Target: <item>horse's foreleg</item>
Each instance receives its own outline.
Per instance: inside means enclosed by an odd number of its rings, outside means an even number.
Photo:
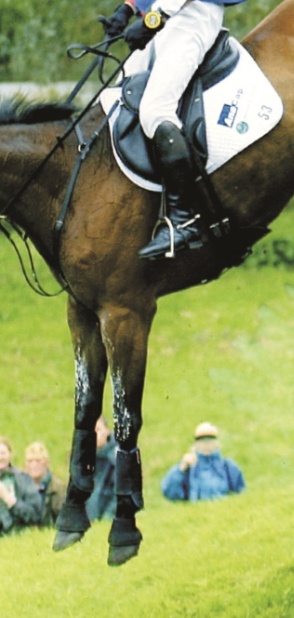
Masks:
[[[141,406],[146,365],[147,347],[147,342],[154,311],[139,313],[134,311],[112,308],[101,316],[101,328],[110,366],[113,389],[114,407],[114,426],[115,436],[119,446],[116,462],[116,482],[117,504],[116,516],[113,522],[109,537],[110,546],[108,564],[114,566],[122,564],[137,554],[142,536],[135,523],[135,513],[143,507],[142,480],[140,453],[137,446],[138,436],[142,425]]]
[[[96,437],[95,426],[97,419],[101,414],[103,393],[107,367],[106,351],[101,339],[100,325],[95,313],[76,303],[73,299],[69,299],[68,308],[68,321],[71,332],[75,354],[76,376],[75,401],[75,426],[73,436],[70,463],[70,476],[65,503],[58,517],[56,524],[58,530],[53,547],[56,552],[63,549],[80,540],[90,525],[86,512],[85,504],[93,489],[93,476],[95,468],[96,448]]]

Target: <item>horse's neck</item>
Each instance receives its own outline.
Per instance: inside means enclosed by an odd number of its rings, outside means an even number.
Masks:
[[[56,143],[56,137],[60,132],[60,124],[47,122],[42,125],[9,125],[0,127],[0,161],[1,175],[0,198],[0,211],[4,210],[8,217],[23,227],[28,234],[34,241],[38,239],[40,245],[44,245],[44,253],[50,249],[51,241],[50,235],[69,175],[68,148],[59,149],[34,178],[35,172]],[[27,187],[25,184],[31,179]]]
[[[75,131],[70,132],[62,143],[48,159],[48,154],[57,144],[56,138],[65,134],[70,126],[69,121],[61,122],[49,122],[33,125],[0,125],[0,166],[1,172],[0,195],[0,213],[8,205],[6,213],[12,220],[24,229],[46,261],[50,264],[55,255],[54,234],[55,225],[63,204],[65,196],[79,153],[77,136]],[[99,173],[102,159],[107,161],[105,165],[110,166],[113,162],[110,156],[104,156],[110,151],[107,131],[104,131],[91,150],[87,160],[87,166],[91,166],[93,174]],[[104,116],[101,110],[98,106],[87,114],[81,123],[84,140],[88,140],[98,128]],[[46,160],[45,164],[40,170],[40,165]],[[85,162],[81,171],[85,171]],[[26,187],[28,179],[32,180]],[[38,174],[33,173],[39,169]],[[76,184],[74,188],[76,196]]]

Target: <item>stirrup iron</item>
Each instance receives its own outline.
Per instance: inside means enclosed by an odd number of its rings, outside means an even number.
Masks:
[[[163,224],[165,224],[168,226],[170,234],[170,250],[168,251],[164,254],[166,258],[173,258],[175,257],[174,246],[174,228],[172,224],[170,219],[166,216],[162,216],[164,217],[158,219],[157,223],[156,223],[152,233],[151,241],[153,241],[155,237],[157,229]]]
[[[196,222],[201,216],[197,214],[183,224],[179,224],[174,227],[169,217],[165,216],[160,217],[157,222],[153,230],[151,240],[155,240],[156,232],[159,226],[165,224],[168,226],[170,234],[170,249],[163,255],[167,258],[175,258],[175,252],[174,248],[175,244],[174,241],[174,237],[175,229],[179,230],[184,229],[189,226]],[[191,245],[190,248],[194,248]]]

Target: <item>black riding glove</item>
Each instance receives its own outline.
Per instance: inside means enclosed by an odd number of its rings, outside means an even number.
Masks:
[[[105,33],[110,37],[119,36],[123,31],[127,25],[130,19],[134,14],[133,10],[129,5],[125,4],[120,4],[117,8],[112,15],[108,18],[102,15],[98,15],[98,20],[103,26]]]
[[[149,28],[145,25],[143,17],[132,24],[128,29],[125,34],[125,40],[129,47],[131,51],[138,49],[143,50],[147,44],[154,36],[159,29],[155,29]]]

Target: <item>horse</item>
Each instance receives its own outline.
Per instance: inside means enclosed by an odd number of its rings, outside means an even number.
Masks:
[[[58,519],[53,550],[60,551],[81,540],[90,525],[86,514],[85,503],[92,492],[96,445],[95,424],[102,411],[105,380],[109,370],[113,389],[113,412],[115,436],[118,444],[116,471],[117,510],[110,529],[108,565],[117,567],[138,554],[142,535],[136,524],[136,512],[143,507],[142,470],[138,440],[142,422],[142,398],[146,365],[148,338],[159,297],[219,277],[229,263],[225,244],[213,239],[204,221],[202,228],[203,247],[192,250],[181,250],[174,259],[144,260],[138,258],[138,252],[149,240],[158,216],[161,195],[136,186],[121,172],[113,156],[108,126],[105,122],[101,131],[96,130],[106,118],[99,104],[92,106],[82,118],[80,126],[85,139],[98,133],[76,179],[63,227],[59,231],[58,256],[56,252],[56,223],[65,198],[77,154],[84,146],[71,129],[73,108],[68,105],[23,105],[12,101],[1,104],[0,111],[1,213],[25,231],[58,280],[66,286],[68,297],[67,311],[74,352],[76,373],[74,425],[66,500]],[[272,131],[233,158],[211,175],[212,185],[235,229],[266,227],[276,218],[294,193],[293,161],[294,151],[294,98],[292,92],[294,73],[294,0],[285,0],[256,27],[242,42],[278,92],[284,104],[284,117]]]

